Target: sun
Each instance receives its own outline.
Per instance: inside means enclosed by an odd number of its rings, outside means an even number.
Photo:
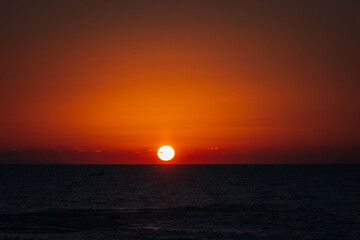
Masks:
[[[169,161],[174,157],[175,153],[174,149],[170,146],[163,146],[158,149],[158,156],[161,160],[165,161]]]

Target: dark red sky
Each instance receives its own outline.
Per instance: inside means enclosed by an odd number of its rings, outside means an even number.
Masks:
[[[245,151],[257,153],[246,162],[260,162],[260,156],[284,153],[299,157],[304,152],[315,155],[324,151],[330,157],[334,148],[350,157],[360,148],[360,73],[359,69],[360,59],[360,22],[358,1],[194,1],[1,1],[0,6],[0,105],[1,109],[0,128],[0,149],[40,149],[45,148],[70,149],[75,147],[89,151],[112,149],[134,152],[138,155],[165,144],[174,146],[178,156],[189,157],[178,162],[220,163],[225,160],[240,163]],[[149,156],[145,163],[154,161]],[[214,147],[219,147],[214,155]]]

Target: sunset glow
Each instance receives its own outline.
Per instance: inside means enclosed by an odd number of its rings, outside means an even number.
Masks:
[[[22,150],[39,151],[45,148],[60,154],[58,149],[72,155],[81,151],[68,152],[75,147],[84,150],[83,155],[97,153],[97,163],[155,164],[159,159],[153,154],[163,142],[172,142],[179,152],[176,163],[238,163],[262,161],[260,156],[271,156],[270,162],[285,154],[316,156],[323,153],[329,155],[358,152],[360,145],[360,94],[360,71],[355,61],[358,57],[358,34],[357,27],[358,11],[346,2],[324,7],[318,3],[295,1],[189,1],[110,1],[41,1],[34,5],[20,1],[9,1],[2,6],[0,66],[2,71],[0,93],[1,114],[0,123],[0,148],[13,157]],[[79,161],[77,156],[55,158],[70,163]],[[28,157],[14,157],[21,161]],[[91,160],[80,160],[85,163]]]

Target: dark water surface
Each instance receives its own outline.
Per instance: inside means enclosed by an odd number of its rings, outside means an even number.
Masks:
[[[95,166],[49,165],[38,166],[20,165],[18,166],[0,166],[0,239],[166,239],[330,239],[360,239],[360,165],[99,165]]]

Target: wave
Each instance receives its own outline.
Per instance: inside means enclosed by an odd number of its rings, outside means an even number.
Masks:
[[[24,212],[10,213],[4,213],[0,215],[0,230],[5,231],[25,232],[29,233],[50,232],[70,232],[86,230],[102,230],[117,228],[122,228],[126,229],[133,228],[141,228],[155,231],[161,229],[159,226],[164,222],[158,219],[172,219],[174,218],[186,220],[189,215],[212,215],[221,212],[228,212],[234,213],[241,210],[245,206],[221,204],[203,206],[191,206],[168,208],[135,208],[121,209],[117,208],[107,209],[51,209],[33,210]]]

